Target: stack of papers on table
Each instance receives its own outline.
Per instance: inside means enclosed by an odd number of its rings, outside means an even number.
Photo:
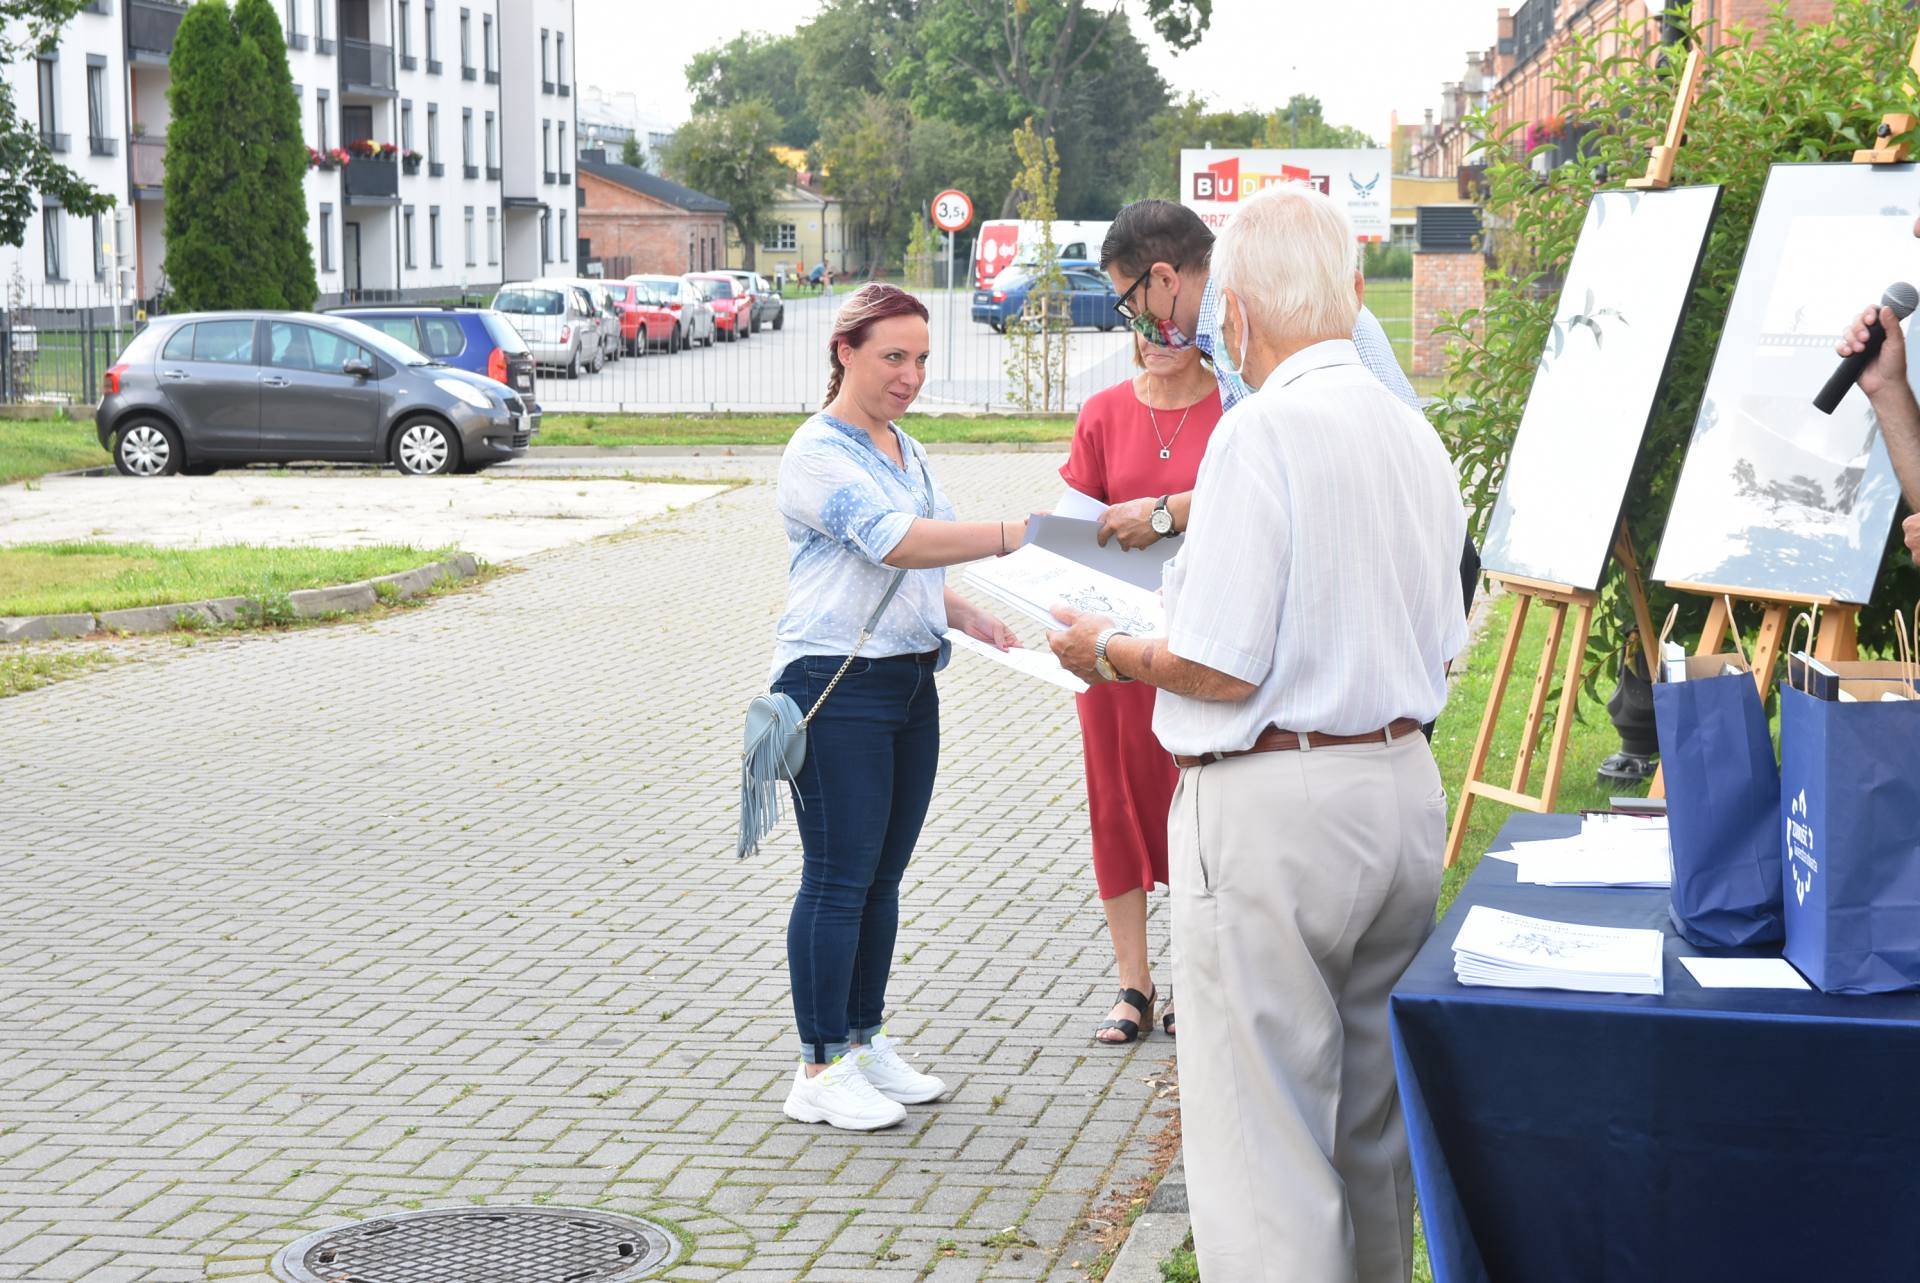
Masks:
[[[1456,978],[1464,985],[1658,995],[1663,993],[1663,936],[1659,930],[1599,927],[1534,918],[1473,904],[1453,944]]]
[[[976,563],[967,570],[966,579],[1051,629],[1064,626],[1051,612],[1055,603],[1062,603],[1083,612],[1110,617],[1120,629],[1138,638],[1164,635],[1164,611],[1159,594],[1096,570],[1049,550],[1030,543],[1002,557]]]
[[[1517,882],[1560,887],[1619,887],[1664,888],[1671,886],[1671,853],[1664,816],[1653,820],[1637,817],[1589,816],[1579,835],[1553,840],[1513,842],[1505,855],[1517,865]]]

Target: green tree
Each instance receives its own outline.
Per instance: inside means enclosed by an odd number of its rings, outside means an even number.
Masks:
[[[620,163],[635,169],[645,170],[645,157],[639,145],[637,137],[629,135],[622,143],[620,158]]]
[[[9,66],[43,48],[80,9],[85,0],[0,0],[0,244],[17,247],[24,243],[27,223],[42,199],[56,200],[70,216],[85,217],[109,211],[116,203],[111,195],[100,193],[56,160],[41,138],[37,123],[20,119],[13,91],[6,74]]]
[[[1063,99],[1057,136],[1060,160],[1059,208],[1061,218],[1109,219],[1129,199],[1134,160],[1143,144],[1150,139],[1152,121],[1171,99],[1164,81],[1123,18],[1110,34],[1100,70],[1073,79]]]
[[[1023,312],[1005,325],[1010,350],[1006,366],[1014,396],[1024,410],[1066,409],[1070,314],[1066,286],[1050,224],[1058,217],[1059,160],[1055,139],[1041,136],[1031,119],[1014,132],[1013,145],[1020,164],[1011,195],[1020,218],[1038,221],[1041,231]]]
[[[878,95],[866,95],[854,112],[831,124],[819,143],[825,171],[824,190],[842,201],[851,228],[855,230],[870,271],[892,257],[920,194],[907,191],[911,119],[905,106]]]
[[[1627,493],[1624,513],[1642,565],[1651,566],[1663,531],[1769,167],[1779,161],[1848,160],[1885,112],[1908,110],[1917,88],[1903,63],[1912,20],[1901,0],[1837,0],[1831,22],[1798,25],[1777,9],[1763,35],[1742,27],[1720,30],[1706,54],[1703,84],[1675,162],[1674,183],[1719,183],[1723,188],[1719,211]],[[1556,58],[1552,77],[1572,94],[1572,118],[1596,123],[1571,160],[1541,174],[1524,143],[1525,121],[1504,122],[1483,111],[1470,122],[1484,140],[1477,150],[1489,183],[1485,218],[1497,242],[1483,308],[1451,318],[1435,330],[1449,337],[1445,393],[1429,412],[1459,465],[1477,537],[1483,534],[1557,306],[1559,289],[1592,196],[1644,170],[1649,149],[1664,137],[1681,60],[1657,67],[1644,58],[1644,32],[1624,27],[1573,41]],[[1862,643],[1887,645],[1893,612],[1920,595],[1920,575],[1902,547],[1895,527],[1870,608],[1861,613]],[[1618,565],[1610,566],[1586,659],[1589,689],[1619,650],[1631,618]],[[1703,598],[1682,597],[1683,629],[1698,627],[1706,607]],[[1676,596],[1649,582],[1655,620],[1661,619]]]
[[[850,113],[864,95],[886,93],[887,72],[909,51],[922,4],[920,0],[827,0],[816,15],[794,34],[801,58],[801,77],[809,116],[820,125]]]
[[[819,128],[807,102],[802,75],[801,49],[795,36],[774,37],[761,33],[744,33],[722,45],[697,53],[686,68],[687,83],[694,96],[694,112],[712,112],[756,100],[766,101],[781,121],[777,141],[783,145],[804,149],[819,137]]]
[[[769,149],[779,143],[781,122],[765,100],[753,99],[696,115],[677,130],[665,158],[667,172],[680,182],[729,203],[728,220],[744,246],[746,268],[752,268],[765,217],[790,171]]]
[[[257,165],[250,156],[251,92],[265,76],[264,58],[254,41],[242,39],[223,0],[201,0],[187,11],[177,32],[171,57],[170,108],[165,179],[166,272],[178,306],[192,310],[271,306],[280,288],[266,279],[258,240],[265,229],[258,220]]]
[[[1186,99],[1154,115],[1145,125],[1135,153],[1135,162],[1123,201],[1153,198],[1179,201],[1180,152],[1184,149],[1206,147],[1230,148],[1258,146],[1265,127],[1265,117],[1257,111],[1213,111],[1203,99],[1189,93]]]
[[[308,150],[302,136],[301,108],[287,60],[284,32],[271,0],[236,0],[233,11],[235,26],[242,40],[251,42],[261,53],[264,75],[261,88],[250,105],[250,122],[255,128],[248,138],[248,162],[258,165],[256,206],[252,213],[264,236],[258,250],[267,261],[261,266],[267,282],[277,290],[277,299],[266,305],[300,311],[312,309],[318,295],[314,258],[308,234],[308,213],[304,183],[309,169]]]
[[[1325,121],[1323,107],[1318,98],[1304,94],[1294,94],[1285,107],[1279,108],[1266,117],[1259,146],[1270,148],[1333,149],[1371,148],[1377,145],[1367,133],[1354,127],[1331,125]]]
[[[917,113],[1011,131],[1030,118],[1039,138],[1055,139],[1075,80],[1107,70],[1114,32],[1126,29],[1122,6],[1084,0],[933,0],[916,28],[911,54],[900,59],[888,73],[887,83],[898,93],[909,95]],[[1143,0],[1149,22],[1162,40],[1176,50],[1197,44],[1210,21],[1212,0]],[[1010,194],[1001,214],[1012,216],[1014,199]]]

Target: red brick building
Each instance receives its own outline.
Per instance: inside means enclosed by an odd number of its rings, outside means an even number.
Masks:
[[[580,197],[578,220],[583,262],[589,253],[600,260],[608,278],[643,273],[679,274],[725,267],[728,203],[640,169],[585,156],[577,162]]]

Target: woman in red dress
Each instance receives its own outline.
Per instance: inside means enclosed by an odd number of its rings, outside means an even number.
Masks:
[[[1114,949],[1121,992],[1106,1021],[1096,1027],[1095,1040],[1111,1044],[1131,1043],[1152,1026],[1156,994],[1147,957],[1147,892],[1168,882],[1167,818],[1178,777],[1177,767],[1153,734],[1154,690],[1140,683],[1098,685],[1078,696],[1092,832],[1093,866]],[[1217,382],[1195,346],[1174,351],[1135,338],[1135,361],[1142,373],[1090,397],[1079,414],[1068,462],[1060,471],[1068,486],[1108,506],[1128,504],[1130,518],[1144,518],[1161,497],[1192,490],[1209,439],[1223,412]],[[1174,1034],[1174,1016],[1169,1002],[1163,1027]],[[1145,529],[1144,520],[1129,520],[1126,527]]]

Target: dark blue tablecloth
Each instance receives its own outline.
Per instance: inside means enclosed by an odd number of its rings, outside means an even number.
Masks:
[[[1565,890],[1517,884],[1511,862],[1484,860],[1391,996],[1394,1052],[1435,1283],[1637,1283],[1678,1279],[1693,1283],[1913,1283],[1920,1278],[1920,995],[1861,997],[1790,991],[1701,990],[1676,958],[1704,954],[1672,934],[1665,890]],[[1601,995],[1462,987],[1453,977],[1451,946],[1470,904],[1595,925],[1662,928],[1667,934],[1664,996]],[[1577,817],[1516,814],[1494,845],[1575,831]]]

